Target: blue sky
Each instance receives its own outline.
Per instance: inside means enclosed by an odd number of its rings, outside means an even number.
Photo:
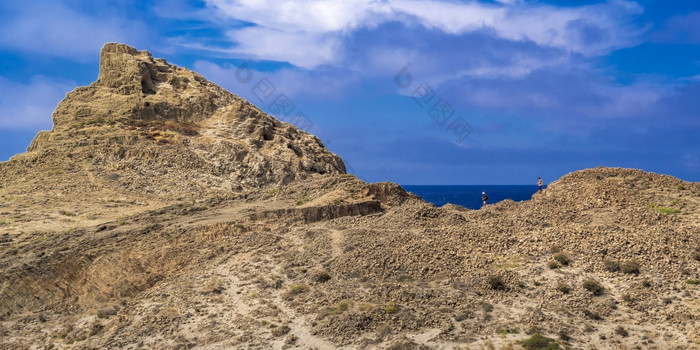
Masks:
[[[504,0],[482,1],[431,0],[387,0],[359,1],[297,0],[113,1],[108,3],[78,0],[0,2],[0,161],[24,151],[37,131],[51,128],[51,112],[68,91],[96,80],[100,47],[106,42],[123,42],[196,71],[274,115],[276,98],[284,96],[295,106],[289,115],[278,115],[319,136],[330,149],[345,159],[350,171],[368,181],[392,181],[404,184],[534,184],[539,175],[548,183],[569,172],[600,165],[638,168],[700,182],[700,4],[692,1],[604,1]]]

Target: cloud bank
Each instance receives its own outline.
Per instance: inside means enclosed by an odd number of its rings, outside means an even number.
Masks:
[[[493,37],[516,42],[531,42],[539,46],[561,49],[567,52],[589,56],[601,55],[616,49],[633,45],[646,30],[631,23],[631,18],[642,13],[644,8],[634,2],[620,0],[599,4],[576,7],[559,7],[543,4],[531,4],[518,1],[502,1],[498,4],[436,0],[425,1],[407,0],[368,1],[353,0],[340,2],[328,0],[305,1],[301,0],[264,1],[236,0],[205,0],[215,17],[247,22],[250,26],[228,29],[227,34],[235,44],[229,52],[242,55],[253,55],[263,59],[287,62],[300,67],[310,69],[325,64],[337,65],[343,61],[343,40],[356,31],[371,29],[383,24],[397,22],[409,26],[417,26],[448,35],[463,35],[475,32],[486,31],[492,33]]]

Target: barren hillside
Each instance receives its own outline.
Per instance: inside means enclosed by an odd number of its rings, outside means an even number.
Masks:
[[[344,163],[315,137],[279,121],[194,73],[121,44],[108,44],[103,48],[99,80],[70,92],[54,113],[54,130],[39,133],[27,151],[0,165],[0,348],[261,349],[700,349],[700,184],[634,169],[598,168],[569,173],[526,202],[503,201],[475,211],[452,205],[437,208],[391,183],[369,184],[345,173]]]

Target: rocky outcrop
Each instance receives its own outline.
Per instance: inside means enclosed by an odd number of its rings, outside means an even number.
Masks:
[[[64,157],[63,162],[81,162],[94,164],[97,180],[107,175],[120,177],[121,190],[134,190],[165,195],[183,192],[237,191],[271,184],[285,184],[312,174],[332,174],[345,173],[345,166],[341,158],[327,150],[318,138],[270,116],[243,99],[206,80],[200,75],[187,69],[175,66],[162,59],[154,59],[148,51],[140,51],[123,44],[105,44],[101,54],[99,79],[90,86],[75,88],[58,106],[53,115],[54,130],[40,132],[27,150],[33,163],[52,162],[45,157]],[[105,181],[106,186],[114,185]]]
[[[381,202],[376,200],[368,200],[355,203],[333,205],[329,204],[321,206],[312,206],[300,208],[288,208],[266,211],[249,215],[249,219],[254,221],[263,220],[297,220],[306,223],[312,223],[320,221],[329,220],[347,216],[359,216],[373,214],[382,212]]]
[[[98,80],[89,86],[76,88],[60,103],[53,116],[55,131],[83,128],[90,125],[109,124],[136,125],[157,122],[177,123],[181,127],[189,126],[195,129],[199,123],[214,116],[220,109],[237,104],[248,104],[244,100],[209,82],[196,72],[170,64],[163,59],[154,59],[149,52],[137,50],[124,44],[105,44],[100,55],[100,71]],[[252,107],[259,114],[265,114]],[[250,110],[246,110],[247,114],[252,114]]]

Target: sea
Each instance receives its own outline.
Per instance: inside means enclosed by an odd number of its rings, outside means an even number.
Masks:
[[[471,209],[478,209],[482,207],[482,202],[481,198],[482,192],[486,192],[488,198],[488,204],[492,204],[507,199],[518,201],[528,200],[540,189],[535,185],[405,185],[404,188],[408,191],[423,198],[424,200],[432,203],[436,206],[442,206],[448,203],[459,205]]]

